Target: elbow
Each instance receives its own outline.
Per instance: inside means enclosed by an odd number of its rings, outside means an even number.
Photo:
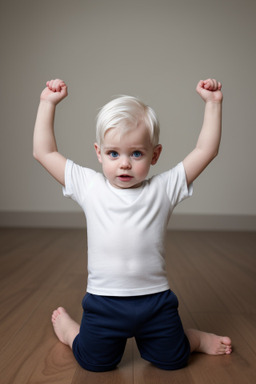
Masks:
[[[212,156],[212,160],[218,156],[219,152],[218,148],[213,154]]]
[[[216,150],[216,151],[208,153],[204,158],[204,163],[207,165],[211,163],[218,155],[218,150]]]
[[[214,152],[210,155],[208,160],[208,164],[212,162],[218,155],[218,151]]]
[[[39,152],[34,149],[33,150],[33,158],[40,163],[41,163],[41,157]]]
[[[33,147],[32,152],[33,158],[36,160],[38,160],[38,147],[36,141],[35,143],[35,139],[33,139],[33,142],[32,149]]]
[[[210,161],[214,160],[218,155],[219,153],[219,146],[216,147],[211,149],[208,154],[209,154]]]
[[[35,149],[33,149],[33,158],[38,161],[39,161],[39,158],[37,152],[36,153]]]

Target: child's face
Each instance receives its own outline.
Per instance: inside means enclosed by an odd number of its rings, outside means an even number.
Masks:
[[[102,146],[95,144],[95,148],[98,159],[102,166],[103,172],[105,176],[114,187],[119,188],[135,188],[140,186],[147,176],[151,165],[156,164],[162,149],[162,145],[157,145],[154,149],[151,143],[148,129],[142,123],[138,127],[132,128],[124,132],[117,128],[111,129],[106,132]]]

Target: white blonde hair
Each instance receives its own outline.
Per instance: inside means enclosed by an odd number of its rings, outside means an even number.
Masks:
[[[159,141],[160,128],[158,119],[153,109],[145,104],[135,97],[123,95],[111,101],[104,106],[97,115],[96,126],[96,139],[98,146],[103,144],[105,134],[109,129],[116,128],[127,129],[138,126],[142,121],[149,131],[151,142],[153,146],[157,145]]]

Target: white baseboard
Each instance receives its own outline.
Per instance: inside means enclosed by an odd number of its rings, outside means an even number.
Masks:
[[[170,222],[168,228],[175,230],[219,230],[242,231],[256,231],[256,215],[208,215],[188,214],[173,214]],[[43,228],[47,227],[51,228],[81,228],[87,226],[83,212],[16,212],[0,211],[0,227],[28,227]]]

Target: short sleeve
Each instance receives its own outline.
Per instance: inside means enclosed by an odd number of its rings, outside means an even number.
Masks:
[[[66,163],[65,172],[65,185],[63,188],[63,196],[71,198],[75,201],[81,206],[83,202],[90,184],[96,174],[96,172],[90,169],[80,166],[76,164],[72,161],[68,159]]]
[[[193,195],[193,183],[191,183],[188,187],[187,183],[185,170],[182,162],[180,162],[177,166],[171,169],[170,171],[166,172],[167,180],[167,194],[171,202],[172,206],[175,206],[181,202],[185,199]]]

